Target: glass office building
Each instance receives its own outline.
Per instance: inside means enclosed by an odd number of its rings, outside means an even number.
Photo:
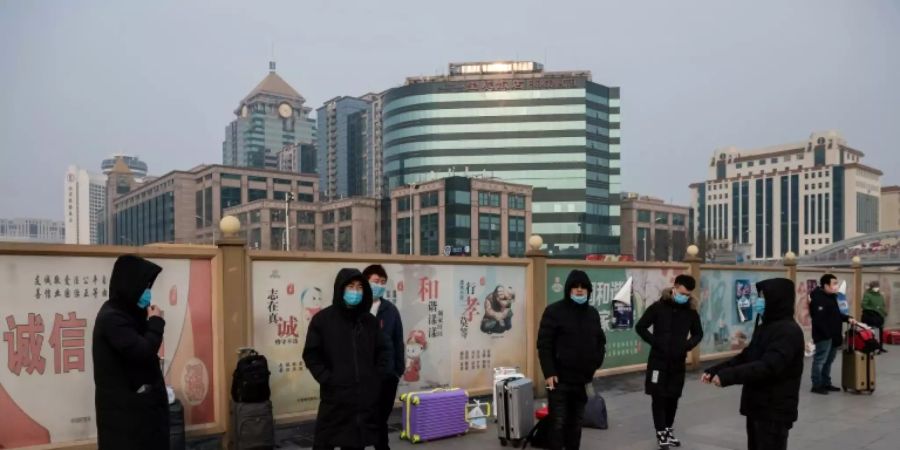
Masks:
[[[619,253],[620,216],[619,197],[621,187],[619,88],[592,83],[590,71],[544,72],[542,65],[534,62],[451,63],[449,75],[408,78],[406,84],[385,93],[383,107],[384,177],[389,189],[454,175],[478,176],[533,186],[533,233],[540,234],[553,256],[578,256],[594,253]]]

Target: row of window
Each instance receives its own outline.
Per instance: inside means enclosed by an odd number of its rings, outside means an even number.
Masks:
[[[637,210],[637,221],[640,223],[651,223],[651,217],[653,217],[652,223],[660,225],[668,225],[670,222],[670,214],[665,212],[656,212],[653,214],[648,210]],[[678,226],[684,226],[686,222],[686,215],[682,214],[671,214],[671,225]]]
[[[480,214],[478,226],[478,256],[492,256],[499,257],[501,253],[501,216],[494,214]],[[419,255],[436,255],[440,254],[438,214],[422,215],[419,219],[418,229],[420,244]],[[508,222],[508,255],[514,257],[525,255],[525,217],[509,217]],[[397,246],[399,254],[409,254],[413,251],[411,241],[410,218],[400,218],[397,222]],[[471,217],[467,215],[456,215],[453,219],[453,223],[457,229],[447,231],[459,231],[459,229],[468,229],[471,225]],[[469,239],[460,239],[467,242]]]

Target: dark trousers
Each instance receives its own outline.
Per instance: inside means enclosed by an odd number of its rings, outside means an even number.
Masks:
[[[388,420],[393,410],[395,402],[399,379],[391,374],[382,378],[381,386],[376,405],[375,418],[377,430],[377,439],[375,447],[376,450],[389,450],[388,424]]]
[[[815,351],[811,371],[812,386],[816,388],[827,387],[832,385],[831,372],[831,368],[836,356],[839,346],[835,346],[831,340],[825,340],[815,343]]]
[[[678,406],[679,398],[675,397],[668,397],[653,395],[652,398],[652,411],[654,424],[656,431],[662,431],[673,426]]]
[[[568,450],[578,450],[580,445],[581,433],[585,406],[588,401],[584,384],[574,384],[558,383],[554,389],[548,391],[548,399],[550,426],[549,439],[550,443],[549,450],[560,450],[564,448]]]
[[[757,420],[747,417],[747,426],[748,450],[787,450],[790,425],[779,422],[761,420]]]
[[[865,324],[877,330],[878,335],[877,336],[878,341],[882,350],[884,349],[884,344],[883,340],[884,336],[884,319],[878,312],[870,310],[863,310],[861,320]]]

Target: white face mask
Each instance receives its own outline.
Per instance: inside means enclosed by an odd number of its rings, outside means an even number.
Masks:
[[[878,293],[880,290],[880,288],[878,287],[873,287],[872,290],[873,292]]]

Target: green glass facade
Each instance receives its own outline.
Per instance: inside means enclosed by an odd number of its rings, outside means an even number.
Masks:
[[[554,255],[577,256],[592,253],[619,253],[620,216],[619,197],[621,187],[619,90],[591,82],[586,74],[545,74],[540,77],[458,81],[452,79],[412,84],[390,90],[384,96],[384,175],[389,189],[428,180],[435,176],[462,175],[495,177],[504,181],[534,186],[532,233],[540,234]]]

